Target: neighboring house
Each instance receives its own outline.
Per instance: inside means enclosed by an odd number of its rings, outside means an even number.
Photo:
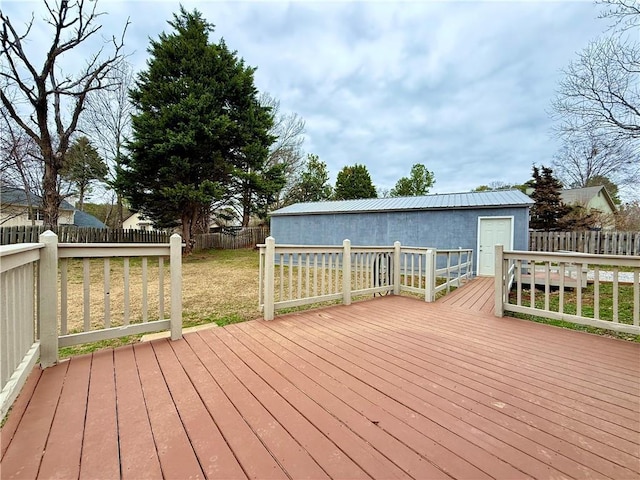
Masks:
[[[150,220],[142,218],[139,213],[134,213],[123,221],[123,229],[130,229],[146,231],[153,231],[158,230],[153,227],[153,222]]]
[[[419,197],[384,198],[304,203],[296,204],[271,212],[271,234],[278,244],[319,245],[341,245],[344,239],[349,239],[354,246],[388,246],[398,241],[407,246],[453,249],[461,248],[474,250],[474,270],[480,275],[493,275],[495,244],[503,244],[505,249],[528,250],[528,236],[529,208],[534,202],[519,190],[430,195]]]
[[[5,226],[43,225],[42,198],[32,193],[31,198],[32,211],[29,210],[29,200],[24,190],[3,185],[0,188],[0,225]],[[74,225],[75,208],[68,202],[64,200],[60,204],[58,225]]]
[[[616,206],[611,197],[604,186],[589,187],[561,190],[561,198],[564,203],[568,205],[579,205],[585,208],[587,212],[597,211],[604,214],[612,214],[616,212]]]
[[[606,229],[614,228],[615,224],[615,220],[613,216],[617,210],[616,206],[608,192],[604,186],[589,187],[561,190],[561,199],[565,204],[573,206],[580,206],[584,208],[585,213],[598,216],[596,222],[598,227]]]

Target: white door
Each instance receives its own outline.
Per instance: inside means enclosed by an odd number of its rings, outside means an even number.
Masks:
[[[499,217],[497,218],[479,218],[479,238],[478,245],[479,249],[478,260],[478,276],[493,276],[495,267],[495,245],[502,244],[505,250],[512,250],[512,218]]]

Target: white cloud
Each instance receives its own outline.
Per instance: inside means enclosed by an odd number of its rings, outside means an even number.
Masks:
[[[492,181],[523,182],[529,178],[532,163],[550,163],[558,144],[550,135],[551,122],[546,114],[562,69],[589,41],[606,28],[592,2],[278,2],[183,1],[186,9],[198,8],[216,28],[212,40],[222,38],[251,65],[257,66],[256,85],[281,100],[281,109],[296,112],[307,121],[307,149],[327,163],[334,179],[341,166],[358,162],[367,165],[377,186],[390,189],[400,176],[407,175],[413,163],[421,162],[436,173],[436,192],[463,191]],[[137,68],[144,68],[148,40],[171,28],[166,23],[179,8],[178,1],[111,1],[99,1],[105,34],[118,34],[128,16],[132,20],[127,35],[127,47]],[[31,10],[37,10],[36,18],[42,17],[42,2],[5,2],[2,10],[12,18],[28,19]],[[36,50],[47,44],[48,32],[37,27],[31,45]],[[91,48],[78,50],[68,68],[84,61]]]

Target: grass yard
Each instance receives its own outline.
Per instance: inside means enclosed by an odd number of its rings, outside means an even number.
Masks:
[[[545,318],[524,314],[509,312],[508,315],[523,319],[549,324],[632,341],[640,342],[640,335],[635,335],[610,331],[594,327],[576,324],[559,320]],[[633,286],[620,284],[618,294],[618,322],[628,324],[633,324]],[[613,318],[613,308],[614,304],[613,283],[600,283],[599,299],[599,319],[611,321]],[[582,292],[582,315],[594,319],[594,284],[589,284]],[[564,313],[576,315],[577,297],[575,289],[567,289],[564,293]],[[559,311],[559,289],[550,291],[549,306],[552,311]],[[536,290],[535,295],[535,304],[537,308],[544,309],[545,297],[544,291]],[[522,289],[522,306],[530,306],[530,289]],[[514,290],[510,294],[511,302],[515,303],[516,294]]]
[[[211,250],[196,253],[183,259],[183,328],[210,323],[224,325],[258,318],[261,314],[258,307],[258,272],[259,252],[251,249],[237,250]],[[83,331],[83,262],[79,260],[69,262],[68,329],[70,333]],[[110,294],[112,326],[122,325],[123,309],[124,287],[122,281],[124,267],[122,259],[111,259],[110,264]],[[90,271],[91,285],[91,318],[93,324],[102,324],[104,313],[103,289],[104,267],[101,259],[91,261]],[[131,322],[139,322],[142,317],[141,259],[131,259],[130,263],[131,281],[130,286]],[[158,318],[158,262],[149,260],[147,274],[149,283],[148,296],[149,305],[148,318],[152,320]],[[137,341],[140,335],[61,349],[61,357],[90,352],[101,348],[118,346]],[[166,317],[170,310],[169,291],[169,272],[165,265],[164,292]]]

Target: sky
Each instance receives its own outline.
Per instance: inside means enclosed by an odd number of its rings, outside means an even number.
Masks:
[[[392,188],[400,177],[409,175],[412,164],[421,163],[434,173],[436,182],[430,193],[464,192],[489,182],[523,183],[531,178],[531,165],[549,165],[560,145],[553,133],[550,104],[564,69],[588,43],[606,31],[606,21],[598,18],[599,8],[590,1],[327,1],[182,1],[187,10],[198,9],[216,28],[210,39],[216,42],[221,38],[250,65],[256,67],[255,82],[258,89],[278,99],[283,113],[294,112],[306,121],[304,151],[318,155],[328,166],[332,182],[344,165],[365,164],[379,192]],[[119,36],[128,18],[125,47],[136,72],[146,68],[148,40],[172,29],[167,23],[179,9],[178,1],[98,0],[102,37]],[[0,7],[17,28],[36,15],[28,46],[37,55],[43,55],[42,45],[50,45],[51,31],[42,20],[45,14],[42,0],[3,0]],[[84,63],[97,44],[68,52],[65,61],[69,69]]]

